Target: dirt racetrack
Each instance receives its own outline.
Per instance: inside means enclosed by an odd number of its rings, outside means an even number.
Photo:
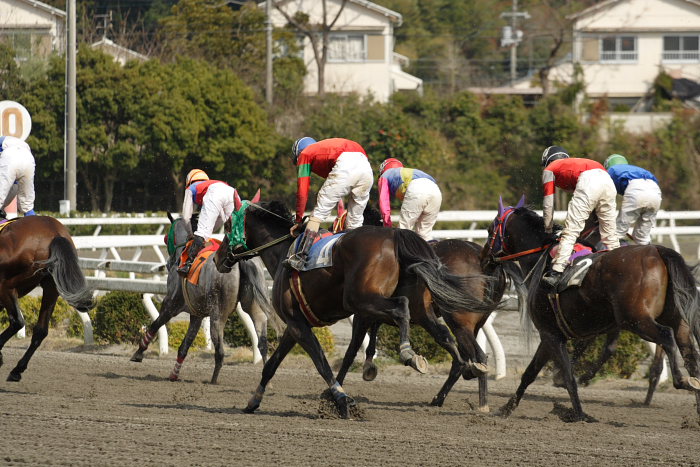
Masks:
[[[422,376],[400,366],[381,366],[378,379],[367,384],[357,372],[350,373],[344,387],[358,401],[365,419],[348,421],[321,417],[319,396],[325,385],[307,358],[298,356],[283,364],[277,373],[259,411],[253,416],[241,412],[258,381],[261,367],[246,363],[225,363],[218,387],[206,384],[213,366],[211,355],[193,353],[184,364],[181,383],[166,381],[175,357],[149,354],[142,364],[129,362],[127,353],[65,352],[39,349],[19,384],[4,381],[28,342],[13,340],[3,351],[5,364],[0,371],[0,465],[320,465],[610,465],[700,465],[700,431],[692,394],[663,387],[649,409],[640,405],[646,389],[645,380],[603,381],[581,390],[584,409],[597,423],[564,423],[553,409],[555,403],[570,407],[566,390],[553,388],[549,378],[540,378],[529,390],[519,408],[507,419],[470,409],[478,400],[475,381],[459,381],[441,409],[428,404],[444,381],[444,369],[432,367],[430,373]],[[489,380],[492,413],[512,395],[520,378],[515,374],[499,381]]]

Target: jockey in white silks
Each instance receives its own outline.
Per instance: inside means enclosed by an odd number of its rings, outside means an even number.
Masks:
[[[0,196],[1,208],[8,206],[17,195],[18,199],[18,209],[26,216],[35,215],[34,208],[35,193],[34,186],[35,161],[28,144],[20,139],[12,136],[2,136],[0,140]]]

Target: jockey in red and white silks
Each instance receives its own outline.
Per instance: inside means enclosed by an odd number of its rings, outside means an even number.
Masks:
[[[547,158],[543,157],[543,165],[546,165],[542,176],[544,191],[543,211],[545,230],[551,233],[553,226],[553,204],[555,187],[574,193],[568,205],[567,214],[556,257],[553,262],[552,269],[555,273],[563,273],[575,243],[591,213],[595,211],[599,219],[600,238],[609,250],[620,246],[615,230],[616,204],[616,191],[612,180],[601,164],[593,160],[582,158],[570,158],[562,150],[562,156]]]
[[[18,138],[10,136],[0,137],[0,196],[1,208],[7,207],[16,194],[18,198],[19,211],[23,212],[25,216],[34,215],[34,209],[35,192],[34,188],[35,160],[28,144]]]
[[[379,190],[379,208],[385,226],[392,226],[390,202],[393,198],[402,200],[399,222],[399,228],[413,230],[427,241],[432,240],[431,234],[441,207],[442,197],[441,192],[433,177],[422,171],[410,168],[405,168],[398,159],[391,158],[384,161],[380,167]]]

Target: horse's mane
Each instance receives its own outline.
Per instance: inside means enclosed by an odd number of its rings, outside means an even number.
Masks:
[[[262,220],[273,221],[279,223],[284,223],[288,226],[290,226],[294,223],[291,210],[281,201],[275,200],[268,202],[263,202],[256,204],[252,204],[249,209],[250,213],[255,215]]]
[[[382,216],[379,210],[368,204],[365,209],[363,214],[364,218],[363,225],[383,226]]]
[[[540,233],[544,234],[544,219],[535,212],[526,206],[515,209],[514,213],[523,219],[526,224],[533,232]]]

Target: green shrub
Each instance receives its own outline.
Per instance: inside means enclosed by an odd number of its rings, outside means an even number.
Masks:
[[[224,328],[224,342],[231,347],[249,347],[253,345],[243,323],[238,314],[234,312],[228,319]]]
[[[137,293],[119,291],[115,291],[107,294],[100,299],[95,309],[94,330],[94,335],[97,340],[109,343],[137,343],[141,336],[143,327],[147,326],[152,322],[141,300],[141,295]]]
[[[84,326],[81,318],[78,312],[73,312],[70,316],[69,322],[66,331],[67,336],[77,338],[84,339]],[[96,313],[95,309],[94,309],[87,312],[94,327]]]
[[[174,348],[179,348],[186,335],[189,325],[189,321],[177,321],[167,324],[168,335],[169,339],[169,345]],[[206,340],[203,329],[202,330],[201,326],[190,348],[191,351],[201,350],[206,347]]]
[[[413,350],[418,354],[423,356],[430,361],[434,363],[446,361],[450,359],[450,355],[439,345],[435,341],[421,326],[411,326],[410,335],[410,340]],[[398,328],[394,326],[382,325],[379,329],[377,340],[377,349],[381,351],[391,358],[400,361],[399,352],[400,337]]]
[[[649,356],[648,344],[635,334],[623,330],[619,338],[615,354],[607,361],[596,375],[598,377],[610,376],[628,379],[634,374],[638,365]],[[595,341],[586,350],[575,366],[574,370],[575,376],[580,376],[589,368],[597,362],[603,350],[605,343],[606,337],[603,335],[597,337]],[[573,345],[570,341],[568,345],[570,353],[573,349]]]

